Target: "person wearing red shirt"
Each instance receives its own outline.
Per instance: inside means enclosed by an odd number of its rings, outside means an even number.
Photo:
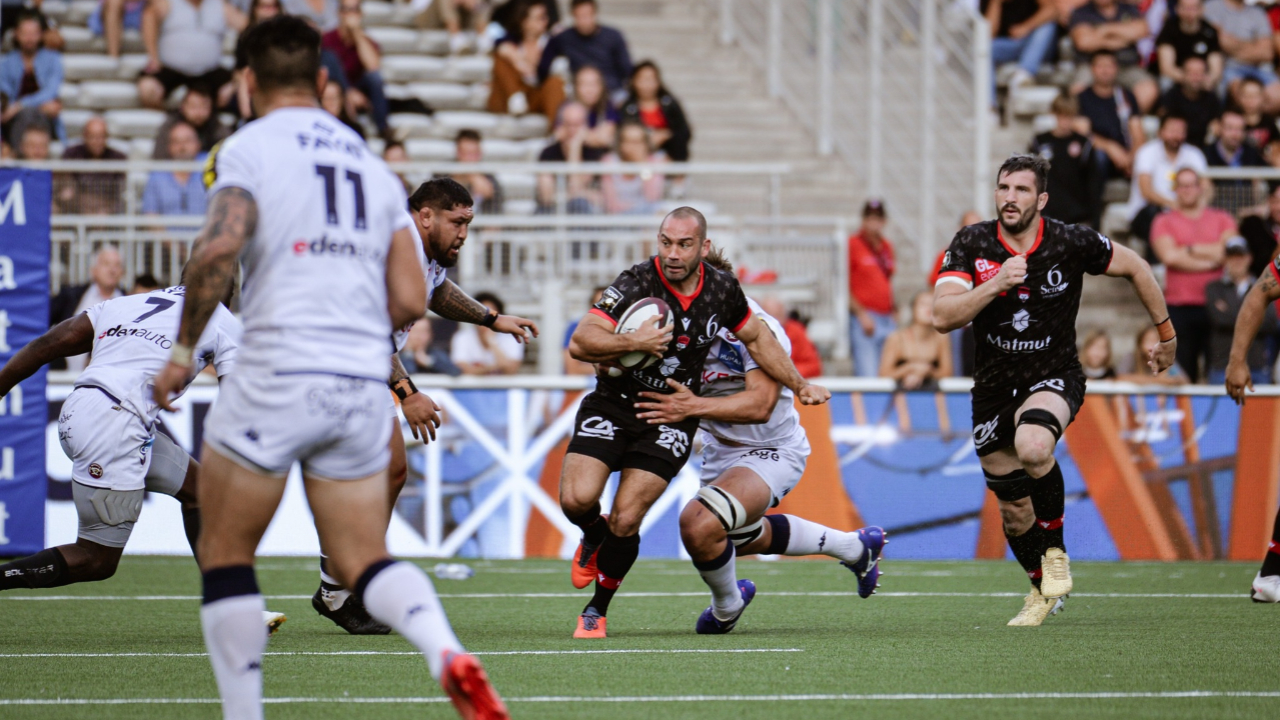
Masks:
[[[760,304],[762,309],[780,322],[791,344],[791,359],[800,375],[807,379],[822,376],[822,363],[818,350],[809,337],[805,324],[794,316],[789,314],[781,300],[771,296],[764,299]]]
[[[895,328],[894,303],[891,280],[895,267],[895,258],[892,246],[882,233],[887,218],[882,200],[868,199],[863,208],[861,228],[848,240],[849,272],[850,342],[853,353],[855,375],[862,377],[877,377],[884,341]]]

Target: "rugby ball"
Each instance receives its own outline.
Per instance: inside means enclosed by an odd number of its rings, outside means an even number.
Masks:
[[[615,334],[624,334],[634,332],[657,317],[662,317],[661,327],[670,326],[674,322],[673,314],[668,304],[660,298],[648,297],[635,302],[621,317],[615,329]],[[659,360],[651,354],[637,351],[621,356],[617,363],[627,369],[641,369],[646,368]]]

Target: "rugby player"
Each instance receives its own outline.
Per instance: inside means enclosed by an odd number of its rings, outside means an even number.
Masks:
[[[878,586],[880,554],[887,540],[881,527],[869,527],[847,534],[792,515],[764,513],[777,505],[801,480],[811,450],[790,391],[759,368],[742,341],[723,328],[705,360],[700,398],[672,379],[667,381],[673,393],[640,392],[645,401],[637,404],[639,418],[650,424],[677,424],[690,417],[701,418],[702,448],[701,490],[685,507],[680,517],[681,538],[698,572],[711,591],[713,602],[700,616],[694,629],[700,634],[725,634],[733,629],[757,591],[752,580],[736,578],[735,556],[760,553],[798,556],[823,554],[837,559],[857,575],[859,596],[870,597]],[[790,355],[790,342],[778,321],[748,298],[752,312],[763,321]],[[715,251],[705,259],[707,264],[730,273],[733,268]]]
[[[263,605],[253,566],[255,551],[283,495],[288,471],[298,461],[321,544],[330,554],[330,569],[376,619],[392,627],[417,647],[463,717],[508,718],[477,659],[463,652],[426,574],[411,564],[391,560],[385,547],[390,427],[386,420],[386,366],[392,328],[407,325],[425,313],[425,286],[412,235],[403,185],[359,137],[317,106],[317,96],[327,77],[319,61],[320,35],[302,19],[284,16],[264,21],[247,30],[244,39],[249,66],[244,75],[259,116],[225,142],[215,158],[208,217],[188,266],[187,300],[169,362],[155,380],[154,400],[164,407],[191,375],[193,348],[230,279],[237,256],[244,262],[243,333],[239,365],[207,419],[199,495],[204,525],[199,542],[203,568],[202,628],[226,718],[262,718],[262,657],[266,636],[254,622]]]
[[[446,269],[456,266],[461,248],[467,239],[469,226],[474,217],[472,196],[466,188],[451,178],[436,178],[422,184],[410,197],[408,202],[419,240],[419,256],[427,291],[427,305],[432,312],[446,319],[491,327],[495,331],[513,335],[520,343],[538,335],[537,324],[525,318],[494,313],[446,278]],[[352,634],[388,634],[392,628],[374,620],[360,603],[329,571],[327,557],[321,553],[320,587],[312,598],[312,608]],[[440,425],[439,408],[426,394],[418,390],[396,353],[391,356],[390,388],[399,399],[402,411],[414,437],[425,443],[435,439],[435,430]],[[387,396],[392,422],[389,475],[389,501],[392,513],[408,473],[406,449],[395,404],[389,392]],[[403,349],[411,324],[393,333],[396,350]]]
[[[804,404],[821,404],[831,397],[827,389],[808,383],[796,370],[783,346],[754,316],[735,277],[702,262],[711,249],[703,215],[691,207],[680,207],[665,216],[658,233],[658,255],[623,272],[579,324],[570,339],[569,352],[575,360],[608,365],[634,350],[662,359],[644,369],[599,374],[597,388],[582,400],[560,478],[560,503],[567,518],[584,531],[571,568],[572,583],[581,589],[596,580],[595,592],[578,619],[574,638],[606,638],[607,612],[613,596],[638,556],[640,522],[687,460],[698,421],[695,417],[676,423],[649,424],[637,418],[634,403],[641,401],[640,392],[670,393],[669,378],[697,393],[701,385],[704,360],[723,327],[733,330],[763,370],[793,391]],[[662,298],[670,306],[675,322],[660,328],[660,317],[629,334],[613,334],[616,324],[631,304],[650,296]],[[599,501],[611,472],[622,471],[611,514],[602,516]]]
[[[1228,394],[1241,406],[1245,401],[1247,391],[1252,391],[1253,383],[1248,363],[1249,350],[1259,331],[1268,306],[1280,298],[1280,256],[1273,261],[1247,294],[1237,317],[1226,375],[1225,384]],[[1260,570],[1252,583],[1251,596],[1255,602],[1280,603],[1280,510],[1278,510],[1269,547]]]
[[[977,347],[972,404],[974,445],[990,489],[999,500],[1005,535],[1013,552],[1033,584],[1022,610],[1008,625],[1037,626],[1060,608],[1073,586],[1063,533],[1064,479],[1054,456],[1055,445],[1083,402],[1086,381],[1078,359],[1075,330],[1084,273],[1128,278],[1159,331],[1161,340],[1146,360],[1155,374],[1172,366],[1177,342],[1160,289],[1147,263],[1131,250],[1082,225],[1068,225],[1040,215],[1049,197],[1047,189],[1048,162],[1038,156],[1012,155],[999,168],[994,196],[999,219],[966,226],[956,234],[945,257],[935,289],[934,325],[941,333],[959,329],[973,321]]]

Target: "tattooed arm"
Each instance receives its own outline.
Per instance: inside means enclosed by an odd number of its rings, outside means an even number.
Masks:
[[[434,291],[429,307],[436,314],[446,319],[480,325],[485,325],[490,312],[489,308],[473,298],[448,279]],[[530,336],[538,337],[538,329],[536,323],[524,318],[508,315],[498,315],[489,326],[495,331],[511,335],[521,342],[528,342]]]
[[[417,389],[397,354],[392,354],[391,359],[391,370],[388,384],[400,399],[401,409],[414,437],[421,440],[424,444],[436,438],[436,430],[441,424],[439,413],[441,409],[431,398]]]
[[[1239,405],[1244,403],[1246,389],[1252,390],[1252,379],[1247,360],[1248,351],[1255,339],[1270,304],[1280,298],[1280,284],[1272,267],[1263,271],[1262,276],[1247,294],[1237,317],[1226,375],[1226,391]]]
[[[206,223],[197,237],[185,271],[186,287],[181,324],[169,363],[155,379],[154,400],[161,407],[172,410],[169,399],[186,385],[192,364],[191,349],[198,341],[216,307],[226,294],[235,271],[235,262],[245,244],[255,231],[258,215],[256,202],[250,193],[238,187],[228,187],[219,191],[211,200]]]

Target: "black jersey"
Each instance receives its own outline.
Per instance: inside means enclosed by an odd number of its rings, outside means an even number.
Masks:
[[[691,296],[680,295],[668,282],[659,269],[656,257],[625,270],[606,290],[591,312],[605,318],[615,325],[632,304],[647,297],[661,298],[670,306],[674,320],[673,338],[662,360],[642,370],[627,371],[617,378],[600,375],[597,391],[608,396],[633,398],[640,391],[672,392],[665,382],[670,377],[696,393],[700,390],[704,360],[722,327],[737,332],[751,318],[752,312],[737,280],[733,275],[702,264],[700,281]]]
[[[1110,239],[1083,225],[1070,225],[1043,217],[1035,243],[1027,254],[1028,272],[1024,285],[1009,290],[991,301],[973,320],[976,341],[975,386],[1021,386],[1037,379],[1079,368],[1075,329],[1084,274],[1100,275],[1108,269],[1114,252]],[[997,220],[973,224],[957,232],[944,259],[938,283],[957,282],[970,288],[995,278],[1004,262],[1017,254],[1005,243]]]

